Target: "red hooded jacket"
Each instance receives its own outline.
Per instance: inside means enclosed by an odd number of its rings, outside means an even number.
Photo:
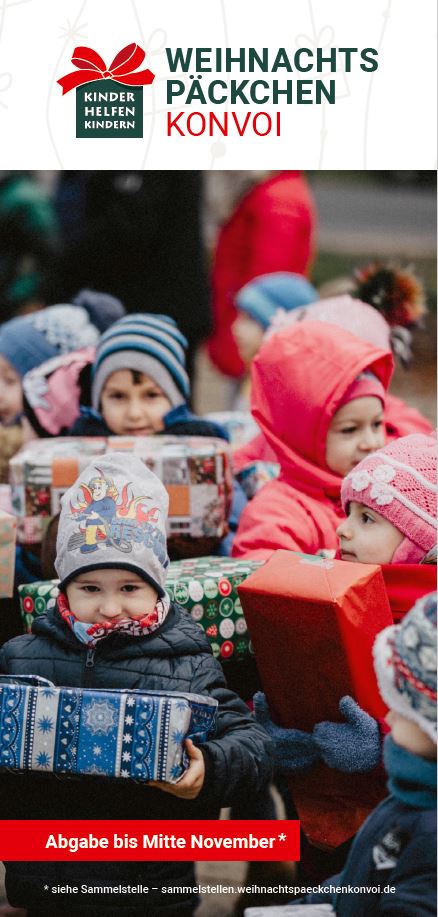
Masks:
[[[315,554],[320,548],[337,549],[336,529],[343,515],[340,500],[341,477],[329,469],[325,460],[326,437],[332,418],[342,403],[344,394],[360,373],[368,369],[378,377],[386,389],[392,374],[393,362],[391,353],[383,351],[343,330],[323,323],[309,321],[284,330],[272,336],[263,346],[253,363],[251,405],[252,413],[282,470],[279,478],[265,485],[244,509],[233,546],[233,555],[265,559],[278,548]]]
[[[238,352],[231,328],[237,314],[234,303],[235,295],[246,283],[257,276],[278,271],[288,271],[304,274],[308,268],[311,256],[315,219],[313,202],[306,182],[299,171],[288,170],[258,184],[245,196],[219,234],[212,276],[214,330],[207,347],[211,360],[222,373],[234,377],[240,377],[246,369]]]
[[[398,397],[388,394],[386,400],[384,415],[385,419],[387,442],[412,433],[419,433],[432,434],[434,427],[419,411],[409,406]],[[236,474],[249,465],[257,461],[268,462],[276,462],[275,452],[268,444],[263,434],[259,434],[233,452],[233,470]]]

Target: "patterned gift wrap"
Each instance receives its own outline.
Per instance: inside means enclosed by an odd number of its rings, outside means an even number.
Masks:
[[[20,603],[20,612],[25,633],[30,633],[34,619],[49,610],[55,607],[56,601],[59,591],[59,579],[45,581],[38,581],[28,584],[23,584],[18,586],[19,599]]]
[[[247,443],[260,433],[260,429],[249,411],[225,411],[221,412],[211,412],[205,415],[205,420],[210,420],[222,426],[227,432],[229,436],[232,449],[235,449]]]
[[[167,523],[167,537],[183,535],[194,540],[209,537],[220,539],[227,533],[227,522],[232,493],[231,453],[229,445],[224,440],[192,437],[160,437],[59,438],[33,441],[16,454],[10,463],[10,477],[13,511],[17,518],[17,539],[22,544],[40,543],[51,517],[59,512],[61,497],[76,480],[89,462],[110,451],[127,451],[138,456],[162,480],[169,494],[169,517]]]
[[[237,560],[220,557],[205,557],[171,562],[165,588],[171,598],[186,609],[205,632],[211,645],[214,655],[222,661],[242,659],[253,654],[253,651],[237,588],[250,574],[261,565],[263,561],[251,561]]]
[[[7,598],[12,597],[13,591],[15,564],[16,524],[16,518],[0,509],[0,598]]]
[[[107,441],[103,438],[66,437],[31,441],[10,460],[10,480],[13,511],[17,518],[17,540],[23,544],[36,544],[41,542],[50,519],[60,511],[60,498],[71,485],[93,457],[104,454]]]
[[[240,484],[246,495],[248,500],[251,500],[254,496],[265,484],[279,476],[280,470],[280,465],[272,462],[255,461],[241,469],[235,476]]]
[[[167,523],[167,537],[183,535],[194,539],[212,537],[220,539],[228,532],[227,521],[231,503],[232,491],[231,451],[228,443],[223,440],[204,437],[172,437],[161,436],[132,438],[112,437],[108,438],[108,450],[128,450],[143,460],[165,485],[169,495],[169,511]]]
[[[218,703],[215,699],[187,693],[98,690],[58,687],[42,679],[2,676],[0,680],[0,769],[26,770],[72,775],[96,775],[145,781],[153,780],[177,783],[190,763],[183,744],[189,736],[202,745],[214,730]]]

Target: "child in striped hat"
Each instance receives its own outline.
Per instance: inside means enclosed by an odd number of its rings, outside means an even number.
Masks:
[[[100,435],[147,436],[162,432],[175,435],[216,436],[227,439],[227,434],[219,425],[196,417],[187,406],[190,395],[190,386],[185,364],[186,340],[172,318],[163,315],[133,314],[126,316],[114,324],[101,338],[97,347],[91,387],[92,409],[81,409],[81,415],[70,431],[74,435],[96,436]]]

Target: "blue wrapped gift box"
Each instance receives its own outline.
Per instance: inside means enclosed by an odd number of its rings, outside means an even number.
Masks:
[[[185,738],[191,738],[199,745],[206,741],[214,730],[218,703],[215,699],[188,693],[128,690],[110,690],[57,687],[47,680],[30,676],[0,676],[0,769],[27,770],[59,774],[89,774],[146,781],[152,780],[177,783],[190,763],[184,745]]]

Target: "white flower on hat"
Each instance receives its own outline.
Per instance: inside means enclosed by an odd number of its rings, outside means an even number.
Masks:
[[[419,654],[419,659],[421,664],[426,671],[435,671],[436,667],[436,652],[434,648],[430,646],[425,646],[420,649]]]
[[[384,484],[378,483],[374,483],[370,491],[370,496],[379,506],[383,506],[388,505],[394,500],[394,496]]]
[[[386,464],[380,464],[375,467],[372,472],[371,477],[374,482],[383,483],[389,483],[395,478],[396,472],[394,468]]]
[[[412,648],[416,647],[419,639],[418,636],[418,632],[416,627],[412,626],[406,626],[404,630],[404,641],[407,647]]]
[[[367,486],[371,483],[371,478],[369,473],[365,470],[356,472],[351,475],[352,485],[353,489],[359,491],[365,490]]]

